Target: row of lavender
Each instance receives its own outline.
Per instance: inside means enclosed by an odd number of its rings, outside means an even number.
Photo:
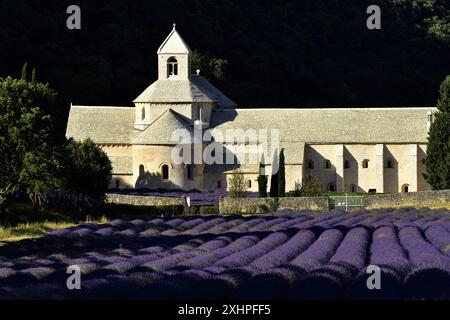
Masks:
[[[284,210],[272,215],[254,217],[220,216],[125,221],[116,220],[104,225],[89,224],[54,232],[47,237],[23,241],[0,248],[0,298],[84,298],[88,299],[111,298],[183,299],[211,298],[224,299],[283,299],[338,298],[437,299],[450,299],[450,212],[445,210],[415,209],[383,210],[350,214],[339,212],[320,214],[307,211],[296,212]],[[82,290],[68,290],[66,286],[66,269],[68,265],[78,265],[82,271]],[[381,290],[368,290],[366,269],[370,265],[380,266],[381,272]]]

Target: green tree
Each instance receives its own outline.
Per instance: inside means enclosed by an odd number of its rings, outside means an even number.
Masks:
[[[21,80],[27,80],[28,71],[27,70],[27,63],[25,62],[22,67],[21,72]]]
[[[33,82],[33,83],[37,81],[36,76],[36,68],[33,68],[32,73],[31,82]]]
[[[434,120],[430,127],[428,139],[427,154],[425,158],[426,172],[424,176],[428,183],[436,190],[450,189],[450,75],[448,75],[441,85],[439,93],[440,93],[437,105],[438,110],[433,116]]]
[[[193,71],[200,70],[202,76],[209,80],[224,80],[227,66],[228,66],[228,60],[216,57],[211,57],[210,53],[202,54],[198,50],[194,50],[191,58],[192,68]]]
[[[241,198],[246,197],[246,186],[245,182],[244,175],[240,170],[236,170],[232,172],[228,181],[229,189],[229,193],[230,197],[235,198]]]
[[[23,161],[23,168],[20,172],[19,179],[20,184],[24,189],[30,198],[36,210],[43,205],[44,196],[59,186],[61,182],[61,178],[58,174],[60,164],[57,155],[51,150],[43,151],[45,150],[34,150],[29,152],[26,152]]]
[[[18,191],[26,191],[36,206],[42,203],[42,195],[58,184],[55,175],[58,166],[54,149],[54,133],[50,117],[42,112],[44,108],[50,109],[56,106],[56,93],[46,84],[36,82],[32,83],[22,79],[18,80],[10,77],[4,79],[0,78],[0,213],[4,213],[8,204],[13,196]]]
[[[259,165],[258,185],[258,188],[259,196],[264,198],[267,197],[267,186],[268,178],[266,174],[265,175],[265,170],[264,155],[262,155],[261,161]]]
[[[285,197],[285,164],[284,149],[281,149],[279,157],[279,161],[278,178],[278,196],[281,197]]]
[[[275,151],[272,163],[272,173],[271,178],[270,193],[270,197],[274,198],[277,197],[278,197],[278,172],[279,166],[278,153],[276,152]]]
[[[112,169],[111,163],[106,153],[102,150],[90,139],[79,142],[70,139],[67,145],[67,154],[68,160],[66,163],[66,175],[64,183],[64,187],[65,191],[75,196],[77,203],[81,202],[84,207],[86,200],[103,201],[108,189],[111,177]]]

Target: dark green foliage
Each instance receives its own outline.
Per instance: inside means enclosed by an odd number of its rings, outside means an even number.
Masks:
[[[284,149],[281,149],[279,160],[278,180],[278,196],[281,197],[285,197],[285,164]]]
[[[438,111],[434,115],[434,120],[430,128],[428,139],[427,154],[425,159],[426,171],[428,171],[424,175],[428,183],[436,190],[450,189],[450,76],[447,76],[440,88],[440,96],[437,105]]]
[[[279,207],[279,200],[276,196],[276,198],[270,199],[268,203],[270,211],[271,212],[273,213],[278,211]]]
[[[19,190],[27,193],[36,205],[41,205],[43,194],[60,184],[56,174],[58,170],[54,134],[51,119],[43,110],[55,108],[56,93],[45,84],[23,80],[19,80],[10,77],[0,80],[0,206],[3,212],[11,197]],[[25,64],[23,70],[27,70]]]
[[[450,75],[448,75],[441,84],[439,92],[439,96],[437,106],[438,110],[443,113],[447,112],[448,114],[450,111]]]
[[[197,72],[197,70],[200,70],[202,76],[211,81],[224,80],[226,69],[228,62],[227,60],[215,57],[211,57],[209,53],[202,55],[198,50],[194,50],[191,58],[192,68],[192,72]]]
[[[278,153],[276,152],[275,151],[274,156],[272,163],[272,171],[270,189],[270,197],[273,198],[278,197],[278,186],[279,188],[278,181],[278,174],[279,164]]]
[[[32,73],[31,83],[32,81],[33,83],[37,81],[36,76],[36,68],[33,68]]]
[[[267,197],[267,186],[268,178],[266,174],[265,175],[265,171],[264,154],[259,165],[258,188],[259,196],[264,198]]]
[[[19,79],[23,80],[27,80],[27,63],[24,63],[21,70],[21,78]]]
[[[64,188],[68,193],[75,195],[77,201],[82,201],[83,205],[86,197],[91,200],[101,201],[105,198],[105,193],[108,189],[112,170],[111,163],[106,153],[102,150],[91,140],[88,139],[81,142],[70,140],[66,149],[67,160],[66,167],[67,172],[65,177]]]

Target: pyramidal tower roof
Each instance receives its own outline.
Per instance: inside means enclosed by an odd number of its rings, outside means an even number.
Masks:
[[[176,24],[173,24],[173,28],[169,35],[167,37],[159,48],[157,52],[159,54],[171,54],[178,53],[191,54],[192,52],[188,45],[186,43],[179,34],[176,29]]]
[[[175,145],[181,142],[180,141],[172,140],[171,134],[177,130],[182,130],[190,135],[189,139],[192,139],[193,133],[193,129],[187,119],[185,119],[179,114],[169,108],[155,120],[140,134],[133,139],[133,144],[144,145]]]

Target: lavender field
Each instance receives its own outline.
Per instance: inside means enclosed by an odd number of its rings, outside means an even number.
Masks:
[[[0,299],[117,299],[337,299],[450,299],[450,210],[412,209],[385,210],[351,213],[335,212],[319,214],[314,212],[282,210],[273,215],[245,217],[237,216],[194,216],[175,218],[125,221],[116,219],[107,224],[89,224],[53,232],[42,238],[26,240],[0,247]],[[82,269],[81,290],[68,290],[66,286],[68,265],[77,265]],[[368,264],[381,267],[381,290],[369,290],[366,285]]]

